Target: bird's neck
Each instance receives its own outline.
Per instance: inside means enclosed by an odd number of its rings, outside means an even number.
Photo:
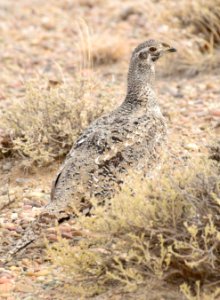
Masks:
[[[155,116],[159,117],[163,116],[161,114],[160,107],[158,103],[156,95],[151,85],[147,84],[140,89],[129,93],[128,93],[122,105],[122,109],[123,108],[128,112],[130,112],[135,111],[140,109]]]
[[[147,108],[145,109],[150,109],[155,106],[158,106],[154,89],[155,77],[155,72],[154,65],[150,65],[145,69],[144,69],[141,73],[139,69],[137,72],[133,65],[131,65],[129,69],[128,75],[128,79],[127,94],[124,103],[132,107],[137,107],[142,106]]]

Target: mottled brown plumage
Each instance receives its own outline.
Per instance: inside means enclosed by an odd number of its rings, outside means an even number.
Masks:
[[[23,237],[9,253],[11,255],[23,248],[37,238],[44,228],[54,220],[61,222],[71,216],[76,216],[80,211],[87,215],[91,207],[90,200],[93,196],[101,203],[113,197],[126,177],[126,174],[131,170],[139,170],[145,174],[149,172],[158,161],[160,154],[160,149],[164,142],[166,135],[166,127],[165,120],[161,113],[160,109],[154,89],[154,79],[155,75],[154,62],[166,52],[174,52],[175,49],[166,44],[151,40],[141,44],[133,51],[129,68],[128,77],[128,86],[126,98],[122,104],[116,109],[110,113],[98,119],[90,125],[75,143],[61,168],[53,185],[51,196],[51,201],[44,209],[37,220],[32,224]]]

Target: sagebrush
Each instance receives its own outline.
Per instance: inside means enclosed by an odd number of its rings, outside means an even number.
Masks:
[[[203,299],[216,299],[220,294],[218,287],[220,262],[220,224],[219,220],[220,206],[220,177],[219,166],[205,159],[173,171],[167,165],[161,175],[152,179],[131,178],[120,193],[113,199],[111,209],[95,206],[92,212],[93,216],[89,218],[82,217],[78,220],[85,234],[81,240],[73,246],[63,239],[49,247],[48,252],[50,258],[56,266],[62,267],[65,278],[69,280],[70,285],[68,291],[76,295],[86,296],[90,297],[110,290],[114,287],[124,292],[135,292],[141,286],[147,286],[151,280],[158,280],[160,285],[172,285],[181,288],[182,294],[178,299],[184,296],[188,299],[201,299],[197,297],[208,296]]]
[[[73,83],[73,85],[63,83],[59,84],[54,84],[49,86],[41,85],[39,81],[26,84],[26,90],[24,99],[18,99],[13,102],[11,106],[1,113],[1,122],[3,127],[10,135],[12,148],[8,149],[1,149],[6,152],[9,151],[13,154],[23,158],[31,164],[34,163],[38,165],[47,165],[57,158],[64,156],[70,149],[75,140],[85,127],[92,121],[98,117],[104,112],[108,110],[113,103],[110,103],[100,87],[97,87],[97,82],[81,78]],[[99,96],[96,98],[96,89],[99,90]]]

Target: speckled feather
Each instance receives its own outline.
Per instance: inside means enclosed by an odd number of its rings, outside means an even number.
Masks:
[[[153,39],[138,46],[132,54],[128,75],[128,84],[127,95],[123,103],[116,109],[107,115],[101,117],[91,124],[79,138],[73,146],[64,163],[61,167],[53,184],[51,196],[51,201],[43,210],[38,219],[33,222],[24,235],[13,248],[9,252],[9,256],[13,255],[36,239],[49,223],[51,227],[52,220],[62,221],[66,219],[70,216],[75,216],[80,212],[87,214],[91,207],[90,198],[96,198],[100,204],[112,198],[117,192],[124,181],[128,172],[133,170],[141,171],[145,176],[157,163],[160,157],[160,150],[164,143],[166,136],[166,127],[165,120],[160,111],[160,109],[154,89],[154,79],[155,75],[154,66],[154,61],[160,57],[151,55],[149,51],[149,47],[162,47],[160,43]]]

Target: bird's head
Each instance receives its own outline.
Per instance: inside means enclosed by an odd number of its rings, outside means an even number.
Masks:
[[[146,86],[146,84],[153,85],[155,76],[155,70],[154,66],[156,61],[162,56],[167,53],[176,52],[176,49],[167,44],[166,43],[154,40],[149,40],[143,43],[142,43],[135,48],[132,54],[129,68],[128,77],[128,93],[133,93],[137,90],[141,91],[140,90],[141,86]]]
[[[145,42],[136,47],[132,55],[132,60],[133,60],[139,63],[137,64],[144,65],[148,65],[153,62],[157,61],[160,57],[167,53],[174,52],[178,51],[177,50],[166,43],[154,40],[149,40]]]

